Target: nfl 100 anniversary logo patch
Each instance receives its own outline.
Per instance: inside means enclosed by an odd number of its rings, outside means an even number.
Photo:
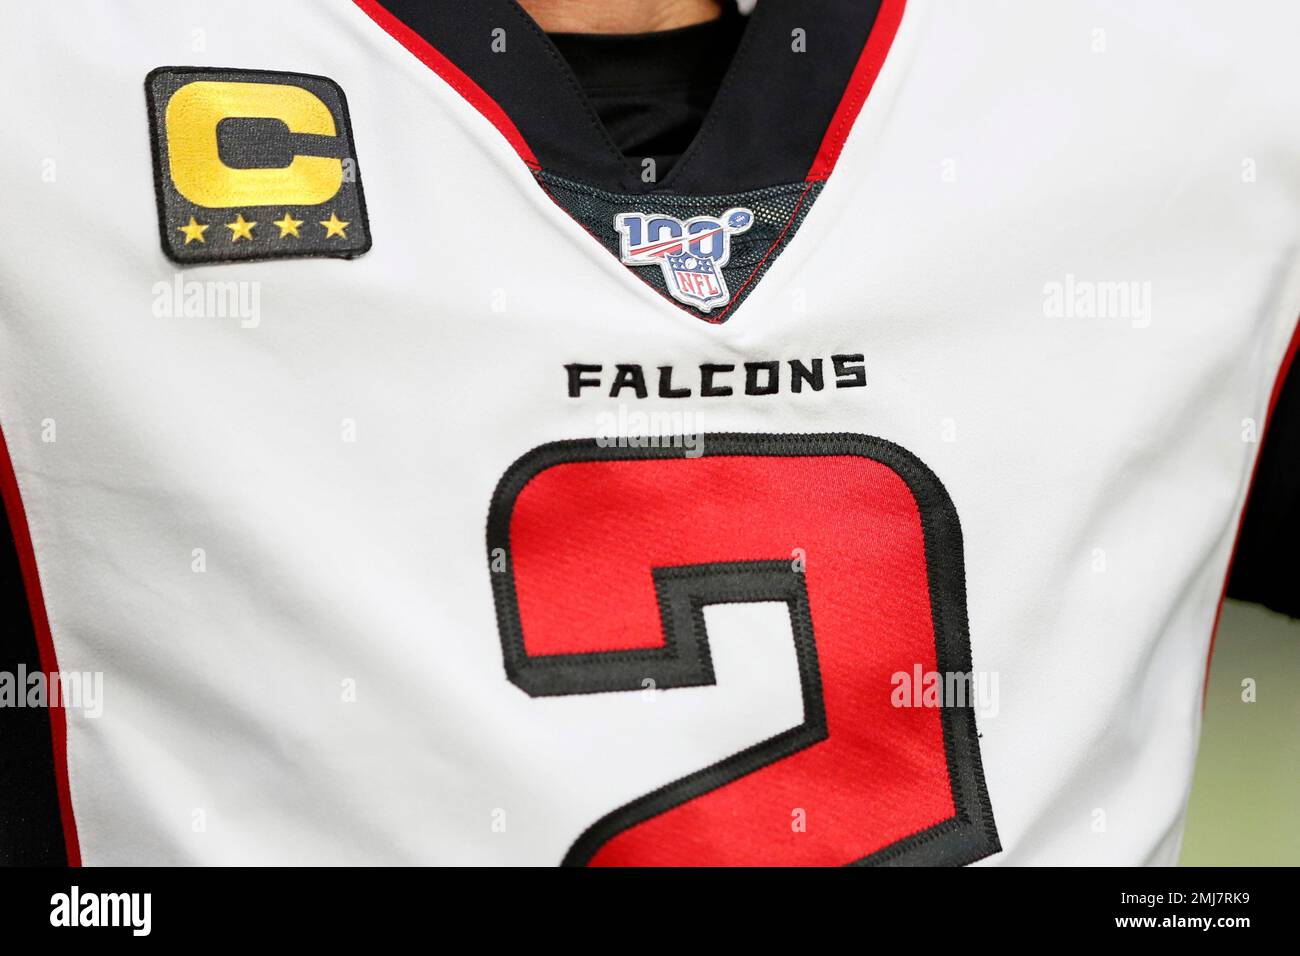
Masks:
[[[185,264],[297,257],[356,257],[370,249],[371,240],[347,106],[342,90],[329,78],[293,73],[221,68],[160,67],[145,79],[163,250],[174,261]]]
[[[732,236],[747,231],[754,222],[754,214],[750,209],[736,207],[727,210],[720,217],[698,216],[683,221],[665,214],[621,213],[615,217],[614,225],[620,236],[620,256],[623,263],[632,266],[656,265],[660,267],[668,290],[675,299],[706,313],[729,303],[732,298],[721,269],[730,260]]]

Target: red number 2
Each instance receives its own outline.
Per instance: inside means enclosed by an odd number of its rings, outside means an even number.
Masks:
[[[488,556],[507,557],[492,579],[507,678],[532,697],[641,690],[649,679],[658,690],[715,684],[702,608],[712,604],[760,601],[788,604],[805,712],[801,724],[606,813],[579,836],[562,862],[569,865],[966,864],[1000,850],[983,774],[973,711],[968,700],[935,707],[898,707],[890,700],[896,673],[970,674],[961,528],[951,500],[936,476],[912,454],[884,440],[853,434],[793,435],[721,434],[700,436],[701,455],[663,440],[654,448],[608,447],[590,439],[551,443],[528,452],[503,475],[492,500],[488,525]],[[820,824],[800,831],[789,824],[795,807]]]

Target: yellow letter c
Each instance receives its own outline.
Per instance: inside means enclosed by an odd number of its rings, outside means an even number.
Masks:
[[[339,190],[343,181],[342,161],[338,158],[295,156],[287,167],[278,168],[237,169],[225,165],[218,156],[217,124],[228,117],[281,119],[291,132],[337,136],[333,117],[323,100],[303,88],[280,84],[197,81],[179,88],[167,103],[165,119],[170,170],[173,183],[182,196],[200,206],[218,208],[267,205],[316,205],[330,200]]]

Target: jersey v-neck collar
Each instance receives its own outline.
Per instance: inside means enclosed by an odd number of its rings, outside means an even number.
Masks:
[[[691,144],[662,180],[644,176],[619,150],[557,46],[514,0],[353,0],[370,17],[487,118],[516,151],[545,193],[637,278],[683,312],[713,325],[728,321],[790,243],[815,202],[882,67],[902,18],[906,0],[822,0],[814,5],[786,0],[762,0],[752,13],[713,102]]]
[[[854,117],[842,115],[864,80],[869,84],[880,64],[865,78],[859,68],[872,40],[883,33],[885,50],[901,15],[902,0],[827,0],[814,4],[781,0],[760,0],[752,13],[713,103],[691,145],[663,180],[647,182],[613,142],[574,74],[553,42],[514,0],[356,0],[363,9],[440,74],[426,47],[474,86],[472,92],[452,83],[485,113],[498,113],[527,148],[521,154],[534,168],[616,193],[728,194],[826,176],[830,169],[817,167],[825,141]]]

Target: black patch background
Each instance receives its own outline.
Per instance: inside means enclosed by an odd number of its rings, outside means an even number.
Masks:
[[[145,80],[162,246],[169,259],[185,264],[305,257],[355,258],[369,250],[372,242],[346,99],[340,87],[329,78],[305,74],[228,68],[160,67],[149,73]],[[182,197],[170,180],[164,114],[170,97],[187,83],[206,80],[279,84],[303,88],[320,98],[333,114],[337,136],[329,137],[288,133],[277,120],[222,120],[218,125],[218,152],[225,163],[239,169],[257,165],[280,166],[291,150],[307,155],[330,156],[352,160],[352,181],[345,180],[337,194],[325,203],[314,205],[241,206],[214,208],[199,206]],[[258,224],[251,239],[233,240],[224,223],[234,221],[237,213]],[[209,226],[203,243],[187,243],[179,228],[192,217]],[[327,238],[318,221],[329,219],[332,212],[348,223],[345,239]],[[280,232],[273,222],[287,212],[302,223],[299,237],[279,238]],[[251,131],[258,138],[250,142],[246,137]]]

